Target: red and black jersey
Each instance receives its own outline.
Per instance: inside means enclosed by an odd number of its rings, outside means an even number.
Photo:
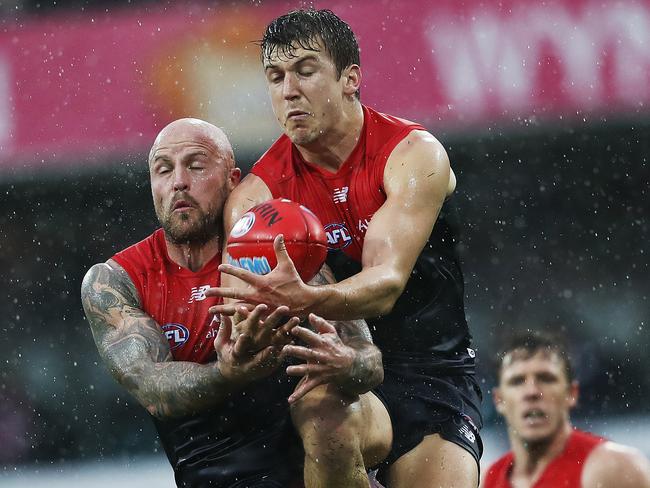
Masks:
[[[364,128],[359,141],[352,153],[335,174],[305,161],[286,135],[281,136],[253,167],[252,171],[266,183],[274,197],[284,197],[301,203],[314,212],[324,225],[328,239],[328,245],[331,250],[341,250],[356,261],[360,261],[365,233],[372,216],[386,200],[383,182],[384,169],[389,156],[398,143],[412,130],[425,130],[421,125],[380,113],[364,107]]]
[[[413,130],[425,130],[421,125],[402,119],[380,113],[363,106],[364,124],[357,145],[338,171],[332,173],[304,160],[296,147],[286,135],[281,136],[253,167],[251,172],[263,180],[275,198],[283,197],[301,203],[313,211],[323,223],[327,235],[329,250],[327,261],[339,281],[359,272],[365,233],[374,214],[387,200],[383,182],[385,165],[393,149]],[[471,339],[465,319],[463,300],[463,279],[456,252],[456,228],[452,221],[450,203],[445,202],[428,242],[417,261],[405,290],[390,314],[376,319],[367,320],[375,341],[384,354],[384,365],[389,367],[416,363],[439,372],[474,372],[474,352],[469,348]]]
[[[532,488],[576,488],[581,486],[582,471],[589,455],[597,446],[606,441],[606,439],[575,429],[569,437],[561,454],[551,461]],[[512,488],[510,478],[514,463],[514,457],[512,451],[508,453],[491,465],[486,474],[483,488]]]
[[[217,297],[206,297],[205,292],[208,288],[220,286],[220,275],[217,269],[221,261],[220,253],[208,262],[200,271],[194,272],[175,263],[169,258],[163,230],[159,229],[142,241],[114,255],[113,259],[127,271],[138,292],[143,310],[157,322],[168,339],[173,359],[203,363],[216,359],[213,342],[219,327],[219,316],[209,315],[208,308],[221,302]]]
[[[291,486],[292,480],[300,479],[300,460],[299,447],[290,418],[287,399],[296,383],[295,379],[287,377],[282,367],[268,377],[248,385],[240,391],[232,392],[222,404],[198,414],[162,420],[153,418],[161,441],[174,472],[177,486],[235,486],[269,482],[268,486]],[[113,256],[114,260],[126,270],[137,289],[143,311],[155,319],[168,340],[174,360],[204,363],[217,359],[213,344],[220,324],[219,320],[208,313],[209,307],[219,302],[217,298],[204,296],[208,287],[220,286],[220,275],[218,268],[222,257],[218,254],[197,272],[179,266],[169,258],[163,229],[159,229],[142,241]]]

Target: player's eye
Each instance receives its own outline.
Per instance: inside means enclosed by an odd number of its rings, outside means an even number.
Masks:
[[[539,375],[538,376],[538,380],[544,383],[554,383],[557,381],[557,377],[555,375],[548,373],[544,373]]]

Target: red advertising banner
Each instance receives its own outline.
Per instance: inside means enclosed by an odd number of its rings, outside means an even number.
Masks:
[[[256,41],[270,19],[305,2],[256,2],[195,4],[171,8],[156,7],[56,16],[3,26],[0,36],[0,166],[7,170],[16,167],[102,162],[110,155],[140,154],[148,149],[158,129],[175,117],[190,116],[205,118],[224,128],[238,148],[261,150],[279,133],[269,104]],[[512,124],[635,113],[650,114],[650,1],[574,0],[484,2],[480,0],[404,2],[368,0],[314,1],[316,8],[329,8],[351,24],[358,36],[362,52],[363,101],[383,111],[422,122],[433,130],[475,129],[490,124]]]

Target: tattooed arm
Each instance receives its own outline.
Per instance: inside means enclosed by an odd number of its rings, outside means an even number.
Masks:
[[[84,310],[100,355],[114,377],[124,387],[153,415],[160,418],[181,416],[196,413],[218,404],[232,391],[253,380],[270,374],[276,364],[274,352],[270,347],[247,356],[236,355],[234,344],[230,339],[230,322],[226,320],[220,329],[215,345],[218,358],[216,362],[206,364],[178,361],[173,361],[167,340],[157,323],[142,310],[135,286],[125,270],[114,261],[110,260],[106,263],[94,265],[87,273],[83,281],[81,293]],[[259,320],[261,312],[254,311],[248,319]]]
[[[381,351],[374,344],[365,320],[339,321],[329,322],[311,313],[308,320],[313,328],[293,327],[292,334],[301,340],[304,345],[286,345],[283,350],[287,355],[306,360],[304,364],[294,365],[287,367],[287,374],[304,377],[288,400],[291,403],[295,402],[313,388],[324,383],[334,383],[343,391],[351,395],[359,395],[367,392],[382,382],[384,374]],[[335,278],[327,266],[323,266],[319,273],[309,284],[323,284],[335,282]]]

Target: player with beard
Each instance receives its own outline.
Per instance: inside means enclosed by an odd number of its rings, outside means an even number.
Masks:
[[[496,408],[505,419],[512,450],[492,465],[487,471],[482,487],[490,488],[650,488],[650,465],[645,457],[635,449],[615,443],[572,427],[569,412],[577,404],[578,384],[574,379],[569,358],[561,342],[546,334],[529,332],[512,338],[499,355],[498,385],[493,392]]]
[[[241,177],[229,141],[220,129],[199,119],[180,119],[166,126],[156,138],[148,159],[154,207],[162,227],[142,241],[118,253],[104,263],[94,265],[85,276],[82,286],[82,301],[99,353],[112,374],[152,415],[161,440],[174,471],[177,484],[182,487],[290,487],[302,478],[300,443],[291,424],[287,402],[296,382],[283,371],[281,348],[291,340],[289,333],[298,323],[296,316],[285,322],[288,309],[282,306],[269,315],[263,304],[250,311],[241,309],[240,335],[232,339],[232,322],[208,311],[220,300],[205,296],[205,290],[220,283],[219,266],[223,242],[222,211],[226,199]],[[331,380],[354,392],[372,387],[381,381],[381,355],[369,340],[365,323],[337,323],[337,328],[315,316],[309,317],[313,327],[328,331],[333,341],[342,330],[354,365],[364,366],[353,371],[341,367]],[[298,326],[298,336],[309,340],[311,331]],[[304,354],[305,347],[297,346],[292,352],[299,357]]]

